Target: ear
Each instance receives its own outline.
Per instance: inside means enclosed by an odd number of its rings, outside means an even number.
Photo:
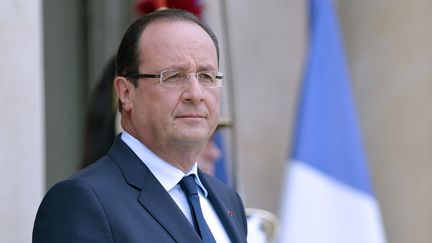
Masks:
[[[134,85],[125,78],[120,76],[117,76],[114,81],[114,87],[118,97],[123,110],[124,111],[129,111],[131,110],[133,106],[133,101],[132,103],[134,92]]]

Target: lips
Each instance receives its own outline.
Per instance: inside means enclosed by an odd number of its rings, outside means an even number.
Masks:
[[[203,114],[179,114],[181,115],[177,115],[176,118],[203,118],[203,119],[207,118],[207,116]]]

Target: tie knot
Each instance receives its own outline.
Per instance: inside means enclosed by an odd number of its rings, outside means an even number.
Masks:
[[[181,189],[184,191],[187,196],[196,195],[198,194],[197,189],[197,187],[195,181],[195,177],[194,175],[191,175],[183,177],[179,184],[180,184]]]

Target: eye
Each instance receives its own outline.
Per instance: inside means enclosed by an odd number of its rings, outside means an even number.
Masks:
[[[163,82],[168,83],[173,83],[182,82],[185,80],[186,76],[184,73],[175,71],[168,71],[164,73],[163,72],[162,80]]]
[[[197,72],[197,77],[199,80],[199,81],[203,82],[207,82],[211,83],[215,82],[215,79],[213,74],[209,72],[199,72],[198,74]]]

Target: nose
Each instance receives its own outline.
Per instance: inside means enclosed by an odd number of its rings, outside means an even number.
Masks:
[[[205,95],[203,89],[200,84],[196,76],[197,75],[189,75],[189,80],[185,86],[183,90],[182,98],[184,102],[189,103],[197,104],[203,101],[205,97]]]

